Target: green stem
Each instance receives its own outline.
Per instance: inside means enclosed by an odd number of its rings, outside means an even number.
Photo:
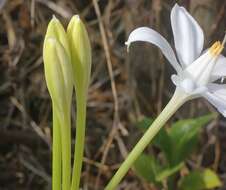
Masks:
[[[115,190],[117,186],[130,168],[131,168],[134,162],[139,156],[147,146],[153,138],[159,131],[162,127],[168,120],[178,109],[186,100],[187,96],[178,90],[176,90],[173,97],[172,98],[169,102],[164,109],[156,119],[143,136],[135,146],[126,159],[122,164],[111,180],[106,187],[105,190]]]
[[[75,149],[74,157],[73,170],[72,181],[71,190],[77,190],[79,189],[80,181],[82,166],[83,157],[85,136],[86,115],[86,96],[84,95],[77,95],[76,100],[77,111],[76,114],[76,130]]]
[[[52,190],[61,190],[61,136],[60,125],[59,121],[57,117],[55,106],[53,105],[53,135],[52,152]]]
[[[71,127],[70,112],[68,109],[64,109],[66,110],[62,113],[58,113],[59,116],[58,117],[60,121],[61,129],[61,135],[62,139],[61,143],[62,147],[62,190],[68,190],[70,189],[71,175]]]

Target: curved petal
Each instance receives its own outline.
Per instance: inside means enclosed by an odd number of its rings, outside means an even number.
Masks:
[[[226,117],[226,85],[224,84],[217,84],[211,83],[213,84],[209,84],[207,87],[209,91],[203,94],[203,95],[211,104],[215,106],[220,113],[225,117]]]
[[[199,57],[203,48],[204,40],[204,35],[202,30],[198,23],[195,20],[183,7],[179,7],[176,3],[171,12],[171,22],[174,38],[175,47],[177,52],[178,57],[183,67],[186,67],[187,65],[192,63],[195,59]]]
[[[225,57],[222,55],[220,55],[212,72],[211,79],[209,80],[214,81],[226,76],[226,57]]]
[[[152,43],[153,44],[160,48],[162,52],[178,73],[179,72],[181,71],[181,68],[171,47],[165,38],[162,36],[157,32],[150,28],[146,27],[140,27],[131,32],[129,36],[128,41],[124,44],[128,45],[128,49],[132,42],[140,41]]]

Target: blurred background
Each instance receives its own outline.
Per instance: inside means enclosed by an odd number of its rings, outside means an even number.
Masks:
[[[168,0],[49,0],[0,0],[0,151],[0,190],[51,189],[51,103],[44,79],[42,53],[43,40],[48,23],[54,14],[66,26],[72,15],[79,14],[87,27],[93,50],[92,80],[89,91],[85,154],[82,178],[82,189],[99,190],[104,189],[104,187],[134,145],[143,133],[134,125],[145,117],[155,118],[169,100],[175,88],[170,79],[171,75],[174,71],[158,49],[150,44],[140,43],[133,44],[128,54],[124,43],[132,30],[140,26],[149,26],[158,31],[173,45],[173,39],[170,21],[170,11],[176,1]],[[213,169],[219,176],[223,183],[221,190],[226,190],[226,120],[220,115],[203,128],[200,136],[198,149],[189,158],[190,168],[197,168],[208,167]],[[222,40],[226,29],[226,0],[180,0],[176,2],[188,9],[205,31],[205,49],[216,40]],[[168,123],[182,119],[201,116],[216,111],[205,99],[199,99],[188,103],[181,108]],[[132,190],[156,190],[159,189],[139,177],[131,170],[121,183],[119,189]],[[75,111],[73,111],[73,124],[75,117]],[[73,126],[73,136],[75,131]]]

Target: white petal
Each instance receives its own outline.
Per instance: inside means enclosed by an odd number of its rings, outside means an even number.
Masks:
[[[181,87],[185,92],[190,94],[193,93],[196,88],[196,84],[189,78],[186,78],[182,81],[181,81],[180,85]]]
[[[203,95],[210,103],[214,105],[221,114],[225,117],[226,117],[226,85],[214,84],[212,83],[207,86],[209,91],[203,94]]]
[[[199,57],[203,48],[204,40],[204,35],[202,30],[198,23],[195,20],[183,7],[179,7],[176,3],[171,12],[171,23],[174,36],[175,47],[176,49],[179,60],[181,62],[182,66],[186,67],[187,65],[192,63],[195,59]]]
[[[173,75],[172,74],[171,79],[175,85],[175,86],[181,90],[182,90],[186,93],[192,98],[196,98],[200,96],[205,92],[208,90],[205,86],[197,86],[195,82],[190,78],[188,77],[187,79],[185,75],[179,75],[181,76],[175,75]]]
[[[179,86],[181,81],[179,76],[174,74],[172,76],[171,74],[171,79],[175,86]]]
[[[201,86],[205,85],[204,86],[209,83],[214,66],[215,66],[217,57],[212,55],[208,50],[207,52],[203,54],[191,64],[184,70],[184,75],[190,78],[197,83],[197,85]]]
[[[226,76],[226,57],[225,57],[222,55],[221,54],[217,60],[216,64],[213,70],[211,77],[211,81],[214,81]]]
[[[208,90],[212,93],[213,93],[222,98],[226,100],[226,84],[221,84],[211,83],[207,85]]]
[[[129,47],[132,42],[140,41],[152,43],[153,44],[160,48],[162,52],[178,73],[179,72],[181,71],[181,68],[171,47],[165,38],[162,36],[157,32],[150,28],[146,27],[140,27],[131,32],[127,41],[126,44]]]

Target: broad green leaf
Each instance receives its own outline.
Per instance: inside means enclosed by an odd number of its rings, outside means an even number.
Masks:
[[[171,166],[172,164],[174,165],[179,163],[185,159],[191,152],[196,144],[197,144],[198,134],[201,128],[202,127],[208,123],[211,119],[215,118],[215,114],[211,114],[209,115],[208,115],[193,119],[182,120],[175,123],[173,125],[169,131],[169,135],[171,140],[172,151],[174,152],[170,160]]]
[[[175,167],[167,167],[163,169],[159,172],[158,173],[156,177],[156,181],[160,182],[164,180],[170,176],[174,174],[180,170],[184,165],[183,161],[182,163],[179,164],[174,166]]]
[[[148,181],[149,182],[156,183],[155,178],[155,177],[160,169],[160,165],[157,161],[153,156],[150,156],[146,154],[141,154],[135,162],[134,165],[134,169],[137,174],[141,177]]]
[[[220,187],[222,184],[219,178],[215,172],[209,169],[205,169],[204,171],[195,171],[190,173],[181,180],[180,185],[180,190],[201,190],[212,189],[218,187]]]

